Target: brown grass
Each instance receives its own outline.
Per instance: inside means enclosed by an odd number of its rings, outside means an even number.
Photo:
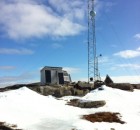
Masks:
[[[124,124],[126,122],[122,121],[121,122],[120,115],[119,113],[104,112],[99,112],[101,113],[97,113],[88,115],[84,115],[83,118],[84,119],[88,120],[89,121],[94,123],[97,122],[105,122],[114,123],[112,122]]]

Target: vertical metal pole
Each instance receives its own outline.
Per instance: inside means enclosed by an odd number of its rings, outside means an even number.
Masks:
[[[89,14],[90,10],[89,9],[89,4],[90,4],[89,0],[88,1],[88,40],[87,38],[88,42],[88,84],[90,81],[90,71],[89,73],[90,69],[89,65],[90,67],[89,63],[90,65],[89,61],[90,63],[89,59],[90,55],[89,54],[89,18],[90,20]]]
[[[88,82],[91,80],[95,81],[96,77],[96,44],[95,29],[95,17],[94,4],[94,0],[88,0]]]
[[[96,66],[97,68],[96,63],[96,41],[95,28],[95,17],[96,16],[92,17],[92,24],[93,28],[92,26],[93,32],[93,51],[94,55],[93,53],[94,57],[94,82],[96,79],[96,68],[97,70]],[[92,10],[95,14],[94,7],[94,0],[92,0]]]

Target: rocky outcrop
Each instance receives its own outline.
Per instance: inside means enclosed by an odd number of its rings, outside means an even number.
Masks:
[[[107,76],[106,74],[106,78],[105,78],[104,82],[106,85],[114,83],[113,82],[113,81],[108,74]]]
[[[133,85],[132,85],[129,83],[111,83],[106,86],[119,89],[133,92]]]
[[[18,125],[12,124],[8,124],[4,122],[0,122],[0,130],[22,130],[23,129],[18,129],[17,126]]]
[[[69,96],[82,96],[86,95],[89,91],[88,89],[82,89],[74,88],[74,85],[62,85],[64,86],[58,85],[52,85],[40,86],[40,83],[35,83],[31,84],[18,84],[10,86],[4,88],[0,88],[0,92],[2,92],[12,90],[18,89],[22,87],[26,87],[25,86],[30,89],[39,93],[40,94],[44,95],[45,96],[51,95],[60,98],[58,97]]]
[[[23,84],[17,84],[9,86],[2,88],[0,88],[0,92],[2,92],[12,90],[18,89],[25,86],[28,87],[36,87],[36,88],[40,86],[40,82],[37,82],[37,83]]]
[[[103,81],[97,80],[94,82],[94,87],[91,89],[93,90],[98,88],[105,84]]]
[[[57,97],[57,98],[65,96],[82,96],[86,95],[89,91],[90,90],[81,90],[77,89],[72,86],[41,86],[37,87],[28,87],[31,89],[41,94],[46,96],[51,95]]]
[[[84,101],[77,99],[73,99],[71,100],[66,104],[69,105],[82,108],[97,108],[102,107],[107,103],[103,100],[97,101]]]
[[[112,79],[107,75],[105,81],[104,82],[106,86],[119,89],[127,91],[131,91],[132,92],[134,88],[134,85],[133,85],[129,83],[114,83]],[[135,87],[137,87],[136,85]]]
[[[94,88],[93,84],[87,83],[89,82],[84,82],[78,81],[78,83],[74,84],[74,88],[81,90],[92,90],[93,86]]]
[[[136,89],[140,89],[140,84],[132,84],[133,88]]]
[[[79,82],[75,84],[74,87],[75,88],[81,90],[90,90],[88,91],[94,90],[102,86],[103,84],[104,86],[104,82],[99,80],[97,80],[93,83],[92,83],[77,81]]]

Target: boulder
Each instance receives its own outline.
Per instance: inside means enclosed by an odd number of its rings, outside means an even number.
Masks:
[[[72,95],[71,89],[68,87],[59,87],[61,88],[56,88],[54,92],[53,96],[58,97],[58,98],[64,96],[68,96]]]
[[[61,86],[57,87],[49,86],[41,86],[39,87],[27,87],[31,89],[32,89],[32,90],[37,92],[45,96],[51,95],[58,98],[65,96],[72,96],[70,95],[75,96],[82,96],[86,95],[89,91],[87,88],[87,90],[83,90],[75,89],[75,88],[71,86],[66,86],[68,87],[64,86],[59,87]]]
[[[111,83],[106,86],[119,89],[133,92],[133,85],[132,85],[129,83]]]
[[[102,107],[107,103],[103,100],[97,101],[84,101],[77,99],[72,99],[72,101],[71,99],[69,103],[68,101],[68,105],[69,105],[82,108],[97,108]]]
[[[75,84],[74,87],[75,89],[84,90],[91,90],[92,84],[87,83],[89,82],[85,82],[77,81],[79,82]]]
[[[132,84],[133,88],[136,89],[140,89],[140,84]]]
[[[93,101],[83,102],[79,102],[78,106],[82,108],[97,108],[102,107],[107,103],[103,100],[99,101]]]
[[[102,86],[103,84],[104,86],[104,82],[99,80],[96,80],[94,83],[94,87],[91,89],[93,90],[98,88]]]
[[[108,74],[107,76],[106,74],[106,77],[104,81],[105,84],[107,85],[111,83],[113,83],[113,81]]]
[[[52,95],[54,94],[55,88],[48,86],[44,86],[46,87],[42,87],[43,91],[43,95],[45,96]]]
[[[74,89],[74,96],[84,96],[84,90]]]
[[[89,89],[92,89],[88,86],[87,86],[88,84],[86,83],[82,85],[85,85],[85,88],[84,86],[79,88],[75,88],[74,85],[76,84],[70,85],[62,85],[64,86],[58,85],[50,85],[40,86],[40,84],[38,83],[34,83],[32,84],[23,84],[15,85],[3,88],[0,88],[0,92],[8,91],[9,90],[18,89],[25,86],[34,91],[45,96],[51,95],[60,98],[58,97],[69,96],[85,96],[89,91]]]

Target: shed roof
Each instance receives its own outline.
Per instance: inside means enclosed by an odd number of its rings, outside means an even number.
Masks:
[[[46,66],[42,68],[41,71],[48,69],[55,70],[62,70],[62,67],[54,67],[50,66]]]

